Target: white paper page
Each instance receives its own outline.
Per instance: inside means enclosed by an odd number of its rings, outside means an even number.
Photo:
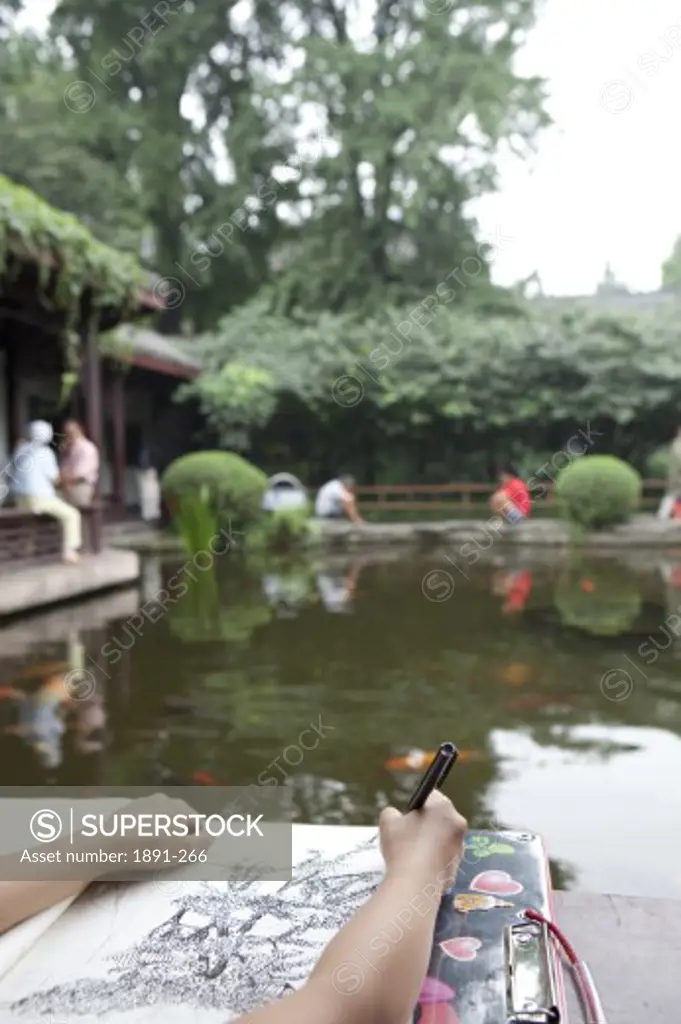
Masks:
[[[0,1023],[5,1024],[92,1024],[101,1020],[117,1024],[187,1024],[219,1024],[277,998],[303,983],[327,942],[368,897],[383,873],[375,829],[328,826],[294,826],[294,881],[286,883],[187,883],[168,877],[144,884],[97,886],[70,907],[0,983]]]

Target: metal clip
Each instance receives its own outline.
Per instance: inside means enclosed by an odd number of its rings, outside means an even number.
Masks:
[[[507,1024],[560,1024],[560,1013],[557,1003],[555,975],[550,950],[550,940],[546,926],[537,922],[525,920],[509,926],[505,931],[505,950],[507,981]]]

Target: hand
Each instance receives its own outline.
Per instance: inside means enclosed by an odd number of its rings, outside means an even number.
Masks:
[[[443,885],[449,884],[455,875],[462,854],[467,822],[458,812],[450,800],[437,790],[428,797],[424,808],[403,814],[391,807],[382,812],[379,823],[381,849],[388,873],[412,873],[425,867],[438,875]]]

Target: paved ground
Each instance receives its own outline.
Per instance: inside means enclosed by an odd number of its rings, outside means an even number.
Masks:
[[[79,564],[73,566],[58,564],[3,571],[0,592],[0,618],[51,605],[137,581],[140,573],[140,558],[134,551],[106,549],[96,555],[85,555]]]
[[[681,1016],[681,902],[673,900],[646,899],[573,892],[558,892],[556,896],[556,916],[580,957],[586,961],[597,983],[608,1024],[677,1024]],[[570,1024],[578,1024],[582,1021],[573,994],[570,990]],[[606,1024],[599,1021],[588,1024]]]

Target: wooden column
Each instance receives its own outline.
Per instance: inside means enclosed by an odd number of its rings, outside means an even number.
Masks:
[[[102,453],[102,401],[101,362],[95,332],[85,326],[82,335],[84,362],[83,390],[85,401],[86,427],[89,438]],[[91,514],[91,540],[94,553],[101,551],[102,536],[101,483],[98,479],[93,502],[93,508]]]
[[[126,504],[125,497],[126,435],[125,425],[125,380],[123,370],[114,367],[111,385],[111,409],[113,432],[113,448],[112,457],[113,479],[113,495],[117,516],[122,519],[125,517]]]
[[[12,450],[24,436],[28,421],[28,404],[26,390],[26,383],[23,373],[23,360],[20,346],[14,340],[7,351],[7,357],[6,374],[8,382],[8,400],[10,412],[10,436]]]

